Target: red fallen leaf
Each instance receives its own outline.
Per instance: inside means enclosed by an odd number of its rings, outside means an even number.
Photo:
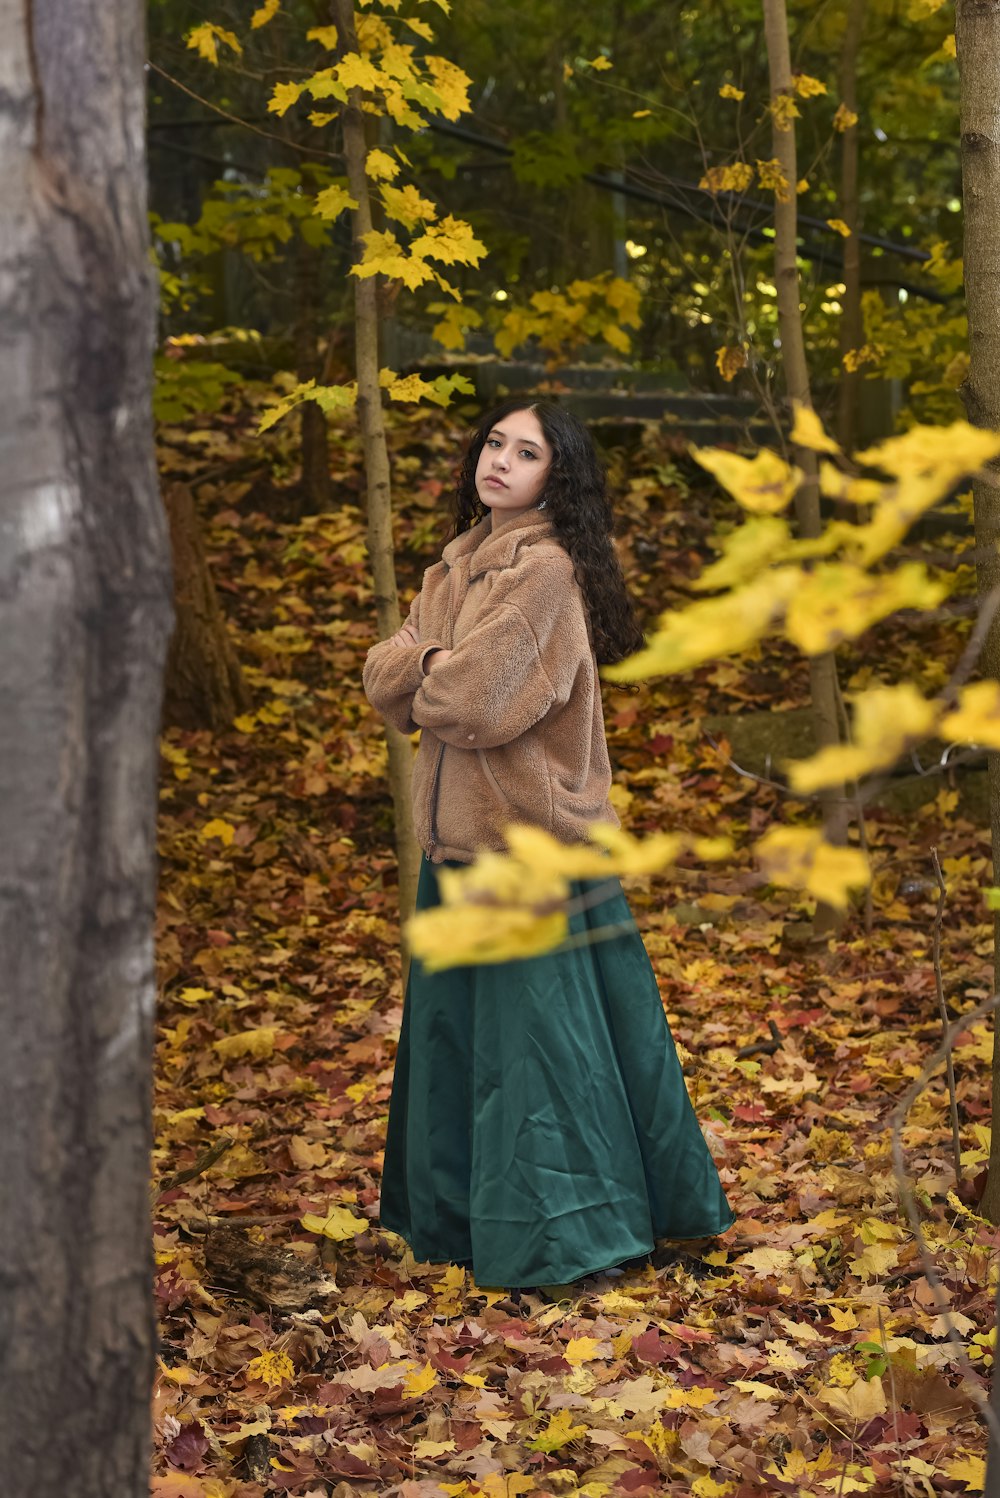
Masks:
[[[465,1372],[472,1360],[473,1352],[462,1356],[454,1356],[443,1351],[439,1351],[429,1358],[432,1366],[439,1371],[461,1374]]]
[[[754,1123],[763,1121],[770,1117],[769,1111],[763,1104],[755,1103],[754,1104],[734,1106],[732,1113],[734,1118],[740,1121]]]
[[[325,1470],[344,1476],[363,1477],[369,1477],[374,1478],[378,1476],[377,1471],[364,1461],[345,1449],[331,1449],[330,1456],[323,1460],[323,1466]]]
[[[315,1402],[321,1404],[333,1407],[349,1403],[354,1396],[354,1392],[347,1386],[332,1382],[328,1382],[320,1385],[315,1391]]]
[[[778,1017],[776,1021],[778,1027],[783,1033],[793,1028],[809,1026],[827,1015],[827,1010],[822,1007],[807,1009],[801,1009],[789,1014]]]
[[[855,1094],[859,1094],[868,1091],[873,1085],[873,1077],[869,1074],[863,1074],[851,1079],[847,1084],[848,1090]]]
[[[660,1472],[654,1468],[636,1468],[623,1473],[617,1480],[616,1487],[622,1491],[629,1493],[638,1491],[645,1488],[654,1489],[660,1485]]]
[[[646,746],[649,751],[658,754],[668,752],[673,746],[674,740],[672,735],[666,735],[658,733],[648,740]]]
[[[666,1360],[670,1353],[670,1344],[660,1334],[656,1327],[648,1329],[644,1334],[633,1337],[631,1345],[634,1353],[640,1361],[651,1364],[657,1364]]]
[[[171,1465],[187,1472],[195,1472],[202,1467],[204,1456],[209,1446],[208,1438],[200,1424],[192,1422],[182,1426],[181,1430],[165,1449],[164,1454]]]
[[[572,1368],[567,1359],[560,1354],[540,1361],[537,1365],[538,1370],[546,1374],[560,1374],[572,1372]]]
[[[207,940],[210,946],[221,947],[230,945],[233,941],[233,937],[231,933],[227,931],[218,929],[208,929],[205,934]]]

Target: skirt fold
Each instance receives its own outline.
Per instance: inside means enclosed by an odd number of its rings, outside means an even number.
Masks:
[[[570,916],[571,934],[621,924],[621,935],[542,956],[430,974],[416,958],[411,964],[392,1091],[382,1185],[381,1222],[405,1238],[419,1260],[469,1263],[480,1286],[565,1283],[651,1250],[656,1238],[709,1236],[725,1231],[735,1221],[689,1098],[648,955],[617,879],[573,881],[574,897],[611,885],[610,896]],[[440,904],[435,866],[423,857],[416,908]]]

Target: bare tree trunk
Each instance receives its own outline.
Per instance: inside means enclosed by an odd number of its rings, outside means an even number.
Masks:
[[[960,390],[970,422],[981,427],[1000,430],[1000,307],[996,290],[1000,276],[1000,0],[957,0],[956,37],[960,79],[960,142],[963,180],[965,285],[968,316],[970,368]],[[989,483],[973,480],[978,592],[981,598],[1000,581],[1000,492]],[[994,1041],[992,1092],[994,1122],[987,1186],[980,1210],[992,1223],[1000,1223],[1000,1046]],[[990,752],[988,759],[994,875],[1000,868],[1000,755]],[[983,677],[1000,679],[1000,619],[995,617],[980,655]],[[1000,984],[1000,915],[994,917],[994,984]],[[1000,1493],[1000,1454],[991,1447],[989,1469]]]
[[[318,318],[320,250],[305,241],[300,234],[296,248],[296,326],[295,330],[297,375],[300,382],[321,378],[322,363],[318,351],[319,322]],[[322,408],[313,401],[305,401],[300,408],[300,421],[303,501],[301,509],[302,514],[323,512],[331,509],[332,499],[327,418]]]
[[[782,358],[788,397],[811,407],[812,403],[800,308],[800,286],[796,255],[797,231],[797,181],[796,136],[790,120],[783,129],[775,112],[771,146],[789,187],[775,196],[775,278]],[[811,704],[817,749],[841,743],[839,695],[834,654],[830,652],[810,659]],[[772,105],[793,93],[785,0],[764,0],[765,35],[767,44]],[[817,460],[814,451],[797,447],[794,457],[806,476],[794,500],[799,532],[803,538],[817,538],[821,532]],[[825,834],[833,843],[845,843],[847,825],[843,787],[832,788],[823,798]],[[814,924],[817,935],[837,928],[842,917],[831,907],[819,904]]]
[[[150,1398],[154,1361],[149,1200],[157,742],[171,591],[167,530],[153,463],[150,384],[155,302],[146,226],[143,9],[138,0],[0,0],[0,175],[4,220],[0,257],[0,956],[3,1043],[0,1049],[0,1449],[5,1488],[32,1498],[142,1498],[148,1493]]]
[[[843,243],[843,292],[839,336],[840,360],[837,435],[844,452],[852,453],[856,440],[859,397],[863,376],[860,370],[850,371],[843,365],[843,356],[848,350],[860,347],[864,340],[861,307],[861,274],[858,195],[859,156],[859,133],[857,124],[852,124],[843,132],[842,143],[839,216],[852,232]],[[853,113],[857,113],[857,67],[865,16],[865,0],[849,0],[840,60],[840,102]]]
[[[401,626],[395,566],[389,463],[379,382],[377,278],[355,278],[355,305],[357,401],[364,450],[367,485],[367,544],[373,572],[379,636],[386,639]],[[388,770],[393,806],[399,874],[400,920],[405,921],[414,910],[420,860],[413,830],[411,786],[413,754],[408,738],[387,724]],[[367,147],[358,91],[353,89],[343,115],[344,142],[349,191],[359,206],[352,214],[355,260],[361,259],[363,236],[372,230],[372,217],[365,166]],[[333,0],[333,13],[343,51],[358,50],[352,0]],[[410,958],[404,949],[404,987]]]
[[[202,542],[200,524],[192,493],[184,484],[173,484],[163,496],[169,520],[174,565],[176,622],[168,657],[163,718],[165,724],[191,729],[223,729],[231,725],[235,716],[251,707],[250,699],[217,597]]]

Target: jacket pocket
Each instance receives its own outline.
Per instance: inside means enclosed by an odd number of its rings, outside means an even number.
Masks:
[[[504,805],[511,806],[510,799],[500,784],[483,750],[476,750],[477,754],[484,773]]]

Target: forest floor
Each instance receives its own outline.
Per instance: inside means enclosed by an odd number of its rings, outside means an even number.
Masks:
[[[976,1399],[989,1376],[998,1233],[976,1215],[976,1183],[988,1150],[990,1026],[971,1025],[955,1049],[965,1186],[956,1194],[947,1090],[940,1070],[911,1107],[901,1134],[938,1290],[901,1207],[890,1154],[890,1115],[941,1039],[932,944],[938,897],[930,850],[937,848],[947,879],[940,958],[949,1013],[969,1011],[990,993],[992,925],[981,892],[990,881],[988,830],[960,818],[952,786],[907,817],[872,809],[865,820],[876,877],[869,931],[859,906],[838,937],[818,948],[803,939],[812,905],[787,892],[749,887],[749,841],[776,819],[815,820],[813,809],[737,772],[701,729],[705,714],[802,706],[808,689],[805,663],[780,644],[627,694],[604,689],[608,732],[622,823],[636,835],[666,827],[732,834],[738,851],[728,867],[624,882],[652,961],[695,1105],[738,1222],[706,1246],[660,1244],[652,1266],[513,1301],[454,1266],[419,1263],[377,1223],[379,1172],[401,1001],[398,916],[382,725],[361,692],[361,664],[374,636],[356,449],[339,444],[341,509],[299,521],[279,521],[267,482],[220,482],[201,490],[214,573],[253,692],[254,708],[224,734],[167,730],[163,742],[155,1215],[156,1293],[161,1329],[155,1414],[157,1498],[256,1498],[260,1495],[570,1495],[967,1494],[981,1491],[985,1434]],[[709,558],[714,503],[667,442],[650,432],[633,454],[611,454],[624,562],[643,625],[690,596],[690,581]],[[393,423],[401,590],[405,604],[441,547],[457,425],[450,416],[421,414]],[[881,677],[940,687],[966,636],[953,621],[909,616],[869,632],[840,662],[847,690]],[[165,462],[174,477],[239,457],[241,435],[177,434]]]

